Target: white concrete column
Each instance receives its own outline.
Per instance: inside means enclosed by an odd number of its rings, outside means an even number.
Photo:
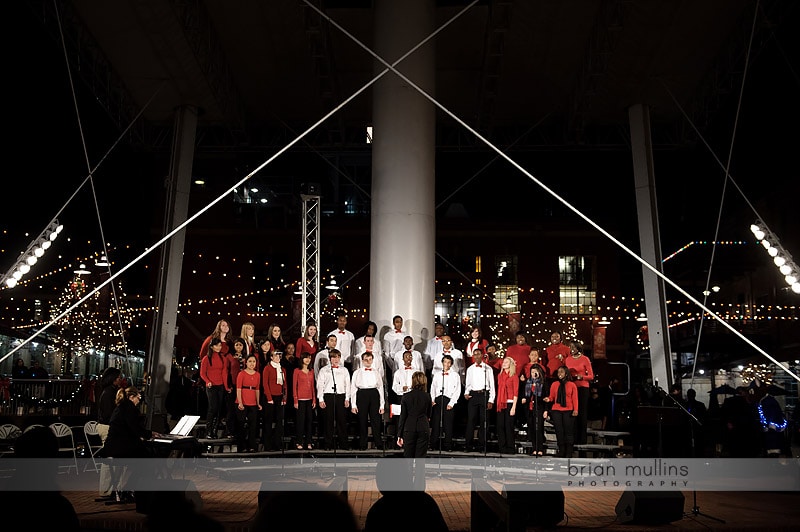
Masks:
[[[392,316],[399,314],[406,320],[405,328],[417,341],[432,336],[435,287],[435,106],[396,75],[390,72],[377,82],[373,90],[373,115],[370,298],[369,318],[378,324],[379,331],[391,326]],[[435,4],[432,0],[375,0],[375,52],[390,64],[434,31]],[[435,51],[433,42],[429,42],[398,65],[397,69],[428,93],[434,96],[435,82]],[[375,72],[379,72],[386,67],[375,61]]]

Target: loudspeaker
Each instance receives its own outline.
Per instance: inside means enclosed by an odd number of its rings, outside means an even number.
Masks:
[[[165,479],[157,481],[164,491],[134,491],[136,512],[149,515],[165,516],[177,514],[183,509],[192,508],[196,511],[200,511],[203,505],[202,500],[193,481],[180,479]]]
[[[507,500],[511,511],[512,529],[525,530],[527,526],[553,527],[564,519],[564,494],[562,490],[554,491],[522,491],[512,490],[508,491],[504,488],[502,494]]]
[[[679,491],[665,491],[661,492],[637,491],[626,490],[622,494],[616,506],[617,522],[622,523],[665,524],[682,519],[684,507],[684,495]]]

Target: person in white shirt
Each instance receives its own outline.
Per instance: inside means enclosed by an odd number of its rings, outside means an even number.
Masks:
[[[452,443],[455,412],[454,408],[461,394],[461,380],[457,372],[451,370],[453,359],[450,355],[444,355],[442,359],[443,371],[434,373],[430,391],[433,406],[431,442],[433,449],[439,448],[445,451],[452,451]],[[440,439],[442,431],[444,432],[443,444]]]
[[[463,381],[465,374],[465,366],[462,352],[454,347],[451,337],[446,335],[441,338],[442,349],[441,353],[437,355],[433,358],[433,374],[443,371],[442,360],[443,355],[450,355],[453,360],[453,365],[452,369],[457,372]]]
[[[324,411],[331,407],[333,412],[326,412],[326,429],[324,438],[326,449],[333,449],[334,437],[338,437],[339,449],[346,450],[348,446],[347,429],[347,412],[350,406],[350,375],[346,368],[341,365],[341,354],[336,348],[329,351],[330,364],[322,369],[319,374],[319,379],[317,383],[317,394],[319,407]]]
[[[366,351],[364,341],[366,336],[371,336],[376,339],[378,335],[378,327],[376,323],[372,321],[368,321],[365,326],[365,330],[364,335],[355,340],[354,363],[358,357]],[[384,353],[380,342],[376,340],[372,349],[370,350],[375,357],[382,355],[386,356]],[[377,358],[374,362],[374,365],[377,361]]]
[[[319,373],[321,369],[329,364],[329,354],[332,349],[336,349],[337,343],[337,338],[335,334],[330,334],[326,339],[326,347],[317,353],[314,360],[313,371],[314,371],[315,381],[319,381]]]
[[[473,352],[473,364],[467,369],[464,393],[464,397],[467,401],[467,416],[465,440],[466,440],[466,452],[472,451],[476,452],[485,451],[486,435],[487,410],[491,410],[495,399],[494,373],[492,368],[483,362],[483,352],[477,348]],[[476,426],[476,421],[479,421],[478,427],[478,447],[473,447],[474,437],[474,430]]]
[[[359,442],[360,450],[366,450],[368,441],[368,422],[372,429],[373,441],[373,448],[382,449],[383,445],[381,426],[381,422],[384,411],[384,396],[383,379],[373,367],[373,354],[366,352],[361,355],[362,366],[352,374],[350,395],[353,405],[350,411],[358,416],[359,424]]]
[[[373,336],[367,336],[363,337],[364,345],[363,351],[358,351],[354,354],[352,367],[353,373],[363,366],[363,359],[362,355],[369,352],[373,357],[373,361],[372,365],[373,369],[377,371],[381,378],[384,384],[386,384],[386,370],[384,358],[380,352],[376,352],[375,350],[378,346],[378,344]]]
[[[352,332],[346,329],[347,322],[347,318],[345,313],[341,311],[337,315],[336,319],[337,327],[327,335],[336,335],[337,339],[336,349],[340,351],[343,363],[348,366],[352,365],[352,361],[354,349],[355,338]]]
[[[383,337],[383,350],[385,353],[394,354],[402,349],[403,349],[404,338],[407,334],[402,330],[404,322],[403,317],[397,315],[392,318],[393,327],[394,328],[385,333]]]
[[[412,366],[418,371],[425,371],[424,363],[422,354],[418,351],[413,349],[413,337],[409,336],[405,336],[403,340],[403,347],[393,354],[393,365],[392,363],[393,370],[399,369],[404,366],[403,359],[404,353],[409,350],[412,354]]]
[[[427,371],[430,372],[433,367],[433,362],[436,357],[442,353],[442,338],[445,333],[444,325],[436,322],[434,330],[435,336],[428,340],[425,350],[424,357],[424,363]]]
[[[403,366],[395,372],[392,388],[396,395],[400,397],[411,390],[411,382],[414,371],[419,371],[413,367],[412,362],[413,357],[410,351],[405,351],[403,357]]]

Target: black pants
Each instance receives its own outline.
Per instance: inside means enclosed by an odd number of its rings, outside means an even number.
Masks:
[[[275,395],[272,405],[264,400],[263,409],[264,417],[263,438],[264,450],[268,451],[273,450],[283,450],[284,418],[285,407],[281,403],[281,398]]]
[[[244,450],[257,450],[258,442],[258,427],[259,429],[258,419],[259,411],[257,405],[245,406],[243,410],[239,410],[237,404],[236,408],[237,420],[237,447],[240,452]]]
[[[432,414],[432,423],[431,442],[434,448],[438,449],[441,442],[440,426],[444,433],[444,441],[442,445],[442,449],[448,451],[452,450],[452,444],[455,413],[454,409],[447,409],[447,406],[451,401],[449,397],[440,395],[436,399]],[[441,407],[444,402],[444,409]]]
[[[334,437],[338,439],[338,449],[346,449],[349,447],[347,433],[347,410],[345,407],[345,393],[333,394],[325,393],[324,398],[326,405],[326,421],[325,444],[328,449],[333,449]]]
[[[541,397],[532,396],[530,400],[528,412],[528,429],[527,429],[529,440],[532,446],[532,450],[537,453],[545,451],[545,436],[544,419],[543,414],[545,410],[543,401]]]
[[[232,391],[227,393],[225,403],[226,411],[225,420],[226,418],[225,436],[236,436],[239,432],[237,427],[238,411],[238,405],[236,402],[236,391],[234,388]]]
[[[216,429],[219,423],[221,413],[224,408],[224,403],[227,394],[223,385],[213,385],[206,388],[206,392],[208,401],[208,407],[206,421],[206,430],[208,438],[216,438]]]
[[[558,449],[557,457],[566,458],[572,457],[574,446],[575,419],[572,415],[572,410],[563,411],[555,410],[551,410],[550,413],[555,430]]]
[[[515,422],[516,416],[511,416],[511,408],[507,402],[503,409],[497,412],[497,431],[499,452],[507,454],[515,452]]]
[[[478,438],[479,446],[482,450],[485,445],[485,431],[487,416],[487,397],[486,392],[472,392],[467,405],[467,418],[465,439],[466,441],[466,450],[470,450],[474,441],[474,430],[476,426],[476,421],[478,421]]]
[[[312,400],[299,400],[296,415],[296,443],[307,447],[307,446],[311,444],[313,420],[313,411]]]
[[[404,430],[403,437],[403,454],[404,458],[410,458],[423,457],[427,456],[427,452],[429,444],[430,430]]]
[[[380,395],[377,388],[369,389],[358,389],[355,406],[358,410],[359,432],[359,445],[361,450],[366,450],[368,445],[368,425],[371,426],[374,446],[376,448],[382,448],[381,425],[381,418],[379,417]]]

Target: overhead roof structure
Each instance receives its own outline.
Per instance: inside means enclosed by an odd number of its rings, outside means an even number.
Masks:
[[[650,107],[654,150],[706,157],[704,169],[680,167],[690,160],[677,157],[656,169],[657,176],[676,182],[659,190],[676,221],[661,228],[685,227],[682,221],[705,215],[704,238],[712,235],[726,163],[732,175],[754,184],[776,183],[772,190],[744,187],[759,209],[787,200],[787,193],[774,191],[795,182],[776,153],[798,143],[797,127],[786,132],[778,144],[771,128],[798,122],[798,59],[790,40],[798,28],[797,3],[790,0],[709,0],[701,2],[642,0],[567,2],[547,0],[440,0],[435,3],[438,26],[454,19],[433,41],[436,51],[436,100],[495,145],[525,160],[556,153],[580,153],[589,169],[598,154],[629,152],[628,107],[638,103]],[[376,73],[375,60],[352,39],[373,45],[373,0],[281,0],[230,2],[223,0],[124,0],[109,2],[86,0],[41,0],[14,7],[50,35],[54,61],[67,59],[77,92],[88,93],[132,151],[169,153],[176,107],[189,104],[200,108],[195,171],[228,175],[220,190],[244,175],[242,160],[251,167],[283,147],[370,81]],[[292,152],[318,155],[344,167],[349,161],[366,168],[363,180],[368,185],[370,152],[365,131],[371,124],[371,92],[367,89],[296,143]],[[463,157],[471,175],[487,160],[473,157],[491,152],[474,135],[440,111],[437,126],[437,156],[448,161]],[[632,187],[630,175],[613,169],[561,177],[594,198]],[[454,178],[441,171],[436,178],[447,186],[445,196],[464,182],[463,171]],[[634,204],[622,208],[608,196],[608,209],[623,216]],[[787,224],[781,207],[767,211],[776,223]],[[687,186],[699,186],[713,195],[687,193]],[[716,172],[705,182],[695,176],[707,170]],[[63,79],[63,68],[47,75]],[[313,173],[298,166],[294,175]],[[681,244],[700,237],[689,233]]]

